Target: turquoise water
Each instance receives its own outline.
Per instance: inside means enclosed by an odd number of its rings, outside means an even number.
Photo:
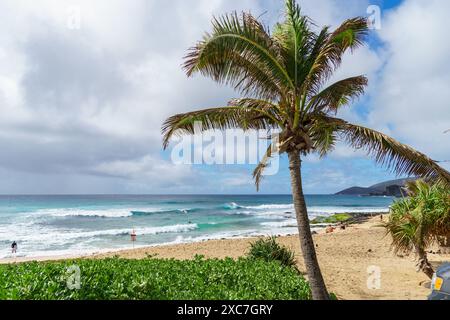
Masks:
[[[296,224],[290,195],[187,195],[183,196],[129,195],[113,195],[93,196],[0,196],[0,258],[10,257],[10,243],[15,240],[19,245],[18,256],[36,256],[89,253],[112,249],[130,248],[133,244],[130,240],[130,234],[134,228],[137,238],[134,247],[170,243],[183,243],[203,240],[261,235],[279,235],[296,233]],[[373,212],[386,211],[394,199],[389,197],[366,197],[323,195],[308,195],[307,202],[310,217],[343,212]]]

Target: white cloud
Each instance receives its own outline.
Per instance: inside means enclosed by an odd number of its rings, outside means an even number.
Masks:
[[[170,115],[199,108],[223,105],[237,94],[202,77],[187,79],[181,67],[186,50],[202,37],[209,28],[212,15],[233,11],[250,10],[257,16],[267,11],[261,18],[269,25],[281,18],[283,0],[246,0],[242,1],[214,0],[177,1],[111,0],[42,1],[6,0],[0,3],[0,111],[3,115],[0,119],[0,177],[3,183],[0,192],[104,192],[193,192],[191,184],[200,192],[223,187],[225,181],[232,190],[255,190],[249,181],[250,173],[230,168],[204,169],[172,166],[161,155],[161,122]],[[373,99],[373,109],[366,123],[382,129],[438,158],[450,158],[448,139],[442,132],[450,127],[448,115],[450,60],[450,43],[441,40],[446,38],[445,14],[449,5],[436,1],[423,2],[408,0],[399,9],[387,16],[380,35],[387,44],[387,51],[372,51],[365,47],[346,59],[334,79],[366,73],[371,81],[368,93]],[[350,0],[343,5],[339,0],[303,0],[301,4],[305,12],[319,25],[327,24],[335,26],[346,18],[365,14],[369,1]],[[349,159],[362,156],[339,145],[331,159]],[[73,6],[80,8],[80,29],[66,28]],[[349,121],[364,122],[364,118],[349,108],[339,114]],[[220,173],[210,179],[212,169]],[[43,182],[32,183],[36,178]]]
[[[169,161],[162,160],[151,156],[145,156],[141,158],[130,160],[116,160],[103,162],[92,169],[92,174],[95,175],[124,179],[127,183],[128,192],[141,192],[146,189],[149,192],[155,192],[155,190],[164,190],[169,191],[175,188],[183,188],[191,184],[200,183],[199,176],[192,167],[184,165],[176,165]]]
[[[131,184],[133,179],[146,179],[148,185],[142,187],[143,192],[151,192],[166,181],[168,175],[162,176],[155,172],[171,172],[174,168],[166,169],[166,164],[160,156],[161,142],[160,128],[163,120],[173,113],[225,103],[233,94],[229,88],[223,88],[206,79],[187,79],[181,68],[182,58],[188,47],[194,44],[208,28],[213,13],[252,8],[258,11],[258,4],[252,1],[229,2],[199,0],[195,2],[179,1],[170,3],[159,1],[47,1],[38,2],[20,1],[3,1],[0,5],[0,17],[4,26],[0,31],[0,112],[6,116],[0,117],[0,145],[3,155],[0,160],[0,166],[20,175],[46,172],[47,180],[60,173],[78,175],[87,179],[85,175],[100,175],[113,170],[119,176],[128,177],[122,184]],[[80,10],[80,29],[66,28],[73,7]],[[170,176],[175,186],[185,178],[181,173]],[[133,175],[130,171],[133,166],[136,171]],[[54,185],[55,193],[60,186]],[[143,165],[152,162],[153,166]]]
[[[442,132],[450,128],[450,65],[450,42],[446,40],[448,36],[448,12],[450,12],[450,3],[446,1],[430,1],[408,0],[386,16],[380,35],[381,40],[385,42],[386,54],[385,66],[382,71],[380,81],[373,95],[372,111],[369,116],[369,123],[374,126],[390,133],[400,140],[409,144],[439,160],[450,158],[450,138]]]

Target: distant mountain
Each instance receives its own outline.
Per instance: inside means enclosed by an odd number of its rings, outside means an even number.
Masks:
[[[337,195],[349,195],[372,196],[393,196],[400,197],[404,194],[403,187],[405,186],[406,182],[416,180],[413,178],[407,178],[403,179],[400,179],[388,181],[376,184],[372,186],[368,187],[363,187],[355,186],[341,191],[335,194]]]

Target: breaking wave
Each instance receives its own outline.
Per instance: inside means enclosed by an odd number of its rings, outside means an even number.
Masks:
[[[17,230],[10,230],[10,232],[0,232],[0,241],[8,241],[17,240],[31,242],[42,242],[49,241],[61,243],[72,240],[87,238],[96,238],[104,236],[121,236],[130,235],[132,231],[132,228],[112,229],[89,231],[85,231],[77,229],[75,230],[57,230],[43,229],[34,229],[28,228],[27,232],[24,233],[25,229],[23,224],[19,233]],[[153,235],[167,233],[179,233],[188,232],[199,228],[197,224],[178,224],[173,225],[154,227],[150,227],[136,228],[134,232],[138,235]]]
[[[139,209],[123,208],[125,209],[73,209],[70,208],[66,209],[52,209],[40,210],[35,213],[37,215],[47,215],[55,217],[87,217],[110,218],[123,218],[135,216],[142,216],[155,214],[170,213],[183,213],[183,214],[195,212],[201,209],[195,209],[197,208],[173,209],[163,209],[159,208]]]

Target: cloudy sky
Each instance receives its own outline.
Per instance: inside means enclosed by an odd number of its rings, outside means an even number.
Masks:
[[[255,193],[249,165],[175,165],[170,159],[170,150],[162,152],[160,129],[163,120],[172,114],[200,108],[222,105],[239,94],[199,76],[187,79],[180,67],[184,53],[209,29],[211,16],[236,10],[252,11],[269,26],[282,17],[283,0],[155,0],[35,1],[1,0],[0,9],[0,194],[147,193]],[[381,130],[439,160],[450,160],[450,133],[444,134],[450,127],[450,43],[447,39],[450,2],[442,0],[377,0],[301,0],[302,9],[319,25],[336,25],[347,17],[366,15],[369,4],[381,7],[381,29],[372,31],[369,45],[346,58],[336,77],[367,74],[370,84],[366,96],[340,114],[345,119]],[[395,176],[378,167],[361,152],[355,152],[339,144],[335,153],[323,160],[311,157],[304,164],[306,193],[330,193],[354,185],[366,186]],[[264,180],[262,193],[288,193],[290,189],[286,161],[283,157],[279,173]]]

